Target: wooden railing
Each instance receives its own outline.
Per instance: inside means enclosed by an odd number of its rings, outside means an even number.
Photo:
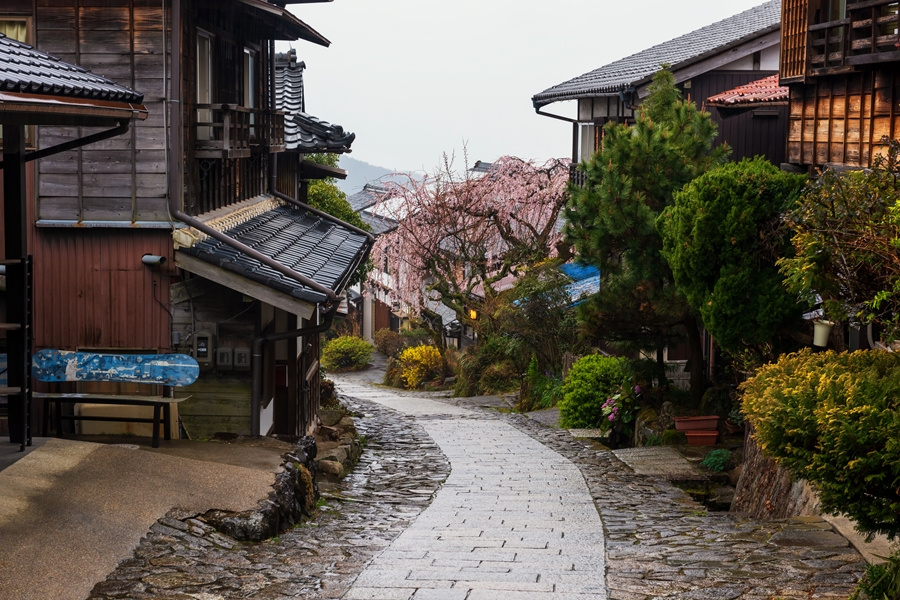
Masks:
[[[261,110],[256,112],[255,117],[256,124],[251,133],[251,143],[255,146],[268,152],[282,152],[285,148],[285,134],[284,121],[285,117],[283,111],[275,111]]]
[[[251,153],[251,110],[240,106],[225,104],[196,104],[196,135],[195,158],[221,158],[228,159],[249,157]]]
[[[578,165],[573,163],[569,168],[569,179],[571,184],[577,187],[584,187],[586,182],[586,174],[582,171],[577,169]]]
[[[866,0],[847,4],[847,17],[838,20],[809,26],[808,50],[809,54],[808,66],[811,72],[869,63],[900,60],[900,52],[898,30],[898,0]]]

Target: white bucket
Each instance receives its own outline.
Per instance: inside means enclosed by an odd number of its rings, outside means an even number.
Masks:
[[[814,336],[813,345],[817,347],[827,347],[829,337],[834,324],[833,322],[827,321],[814,321]]]

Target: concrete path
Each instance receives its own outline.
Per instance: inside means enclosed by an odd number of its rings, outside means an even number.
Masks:
[[[202,513],[213,508],[234,511],[253,510],[270,492],[280,460],[278,451],[273,451],[275,461],[264,457],[264,449],[248,448],[234,450],[218,443],[206,445],[227,455],[223,462],[237,462],[236,452],[249,457],[250,468],[207,461],[209,455],[198,461],[173,455],[185,450],[176,443],[164,442],[166,454],[139,449],[138,444],[125,447],[58,439],[52,439],[0,472],[0,600],[83,600],[97,581],[101,581],[123,560],[131,557],[140,540],[154,524],[170,510],[177,507],[192,513]]]
[[[344,597],[348,600],[476,600],[502,598],[510,600],[541,598],[560,600],[608,598],[605,587],[604,540],[601,522],[581,472],[568,460],[501,420],[486,420],[464,408],[347,379],[337,382],[340,393],[378,403],[415,417],[451,461],[451,474],[431,505],[360,576]]]

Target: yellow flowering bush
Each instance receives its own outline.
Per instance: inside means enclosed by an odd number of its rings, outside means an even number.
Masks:
[[[779,362],[763,366],[755,376],[743,384],[743,410],[754,426],[758,443],[766,453],[797,476],[809,480],[817,489],[824,511],[846,514],[857,521],[860,530],[866,533],[883,533],[893,538],[900,535],[900,355],[881,351],[859,351],[851,353],[816,353],[804,351],[780,357]]]
[[[432,380],[440,376],[443,371],[443,359],[438,349],[428,345],[421,345],[407,348],[400,353],[399,358],[401,370],[401,377],[407,389],[418,389],[424,382]]]

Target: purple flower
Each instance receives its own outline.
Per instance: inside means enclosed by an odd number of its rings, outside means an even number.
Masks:
[[[609,421],[612,422],[614,421],[616,417],[615,413],[613,413],[609,415]]]
[[[640,394],[641,392],[641,388],[639,385],[635,385],[634,388],[634,393],[636,394]]]

